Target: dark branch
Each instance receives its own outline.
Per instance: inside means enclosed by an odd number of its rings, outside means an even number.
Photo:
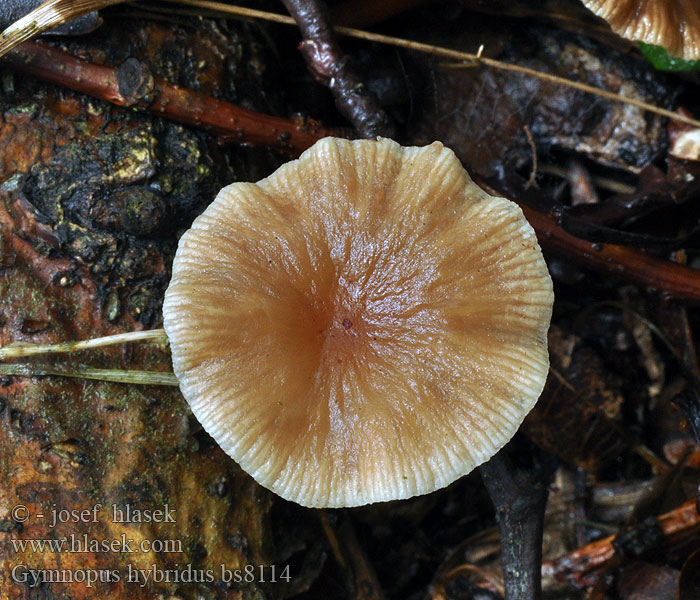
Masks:
[[[295,19],[303,37],[300,47],[315,78],[330,89],[335,98],[338,109],[353,125],[362,137],[373,138],[378,136],[393,137],[395,133],[388,116],[380,106],[376,97],[365,85],[350,65],[348,56],[344,54],[335,40],[325,7],[319,0],[282,0],[288,11]]]
[[[541,596],[542,543],[544,516],[548,492],[543,475],[536,469],[531,472],[516,468],[502,450],[480,468],[480,472],[496,511],[496,517],[500,531],[506,600],[539,600]]]

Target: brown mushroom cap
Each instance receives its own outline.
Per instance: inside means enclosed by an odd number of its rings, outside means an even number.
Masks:
[[[616,33],[626,38],[664,47],[670,55],[688,60],[700,59],[700,1],[696,0],[582,0],[588,9],[607,21]]]
[[[309,507],[342,507],[409,497],[442,488],[485,461],[510,439],[541,393],[548,370],[547,333],[553,302],[552,283],[533,231],[514,202],[490,196],[474,184],[453,153],[438,142],[426,147],[402,147],[389,139],[349,141],[327,137],[259,183],[235,183],[223,189],[180,241],[164,306],[164,320],[181,389],[203,427],[256,481],[283,497]]]

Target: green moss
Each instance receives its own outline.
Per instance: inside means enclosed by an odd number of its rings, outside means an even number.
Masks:
[[[676,58],[669,55],[664,47],[638,42],[640,49],[645,56],[654,66],[657,70],[671,72],[700,70],[700,60],[696,60],[688,61],[680,58]]]
[[[32,102],[27,104],[22,105],[14,106],[6,111],[6,114],[11,115],[24,115],[28,114],[32,115],[38,112],[39,108],[37,103]]]

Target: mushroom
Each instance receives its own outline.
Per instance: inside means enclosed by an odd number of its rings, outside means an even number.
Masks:
[[[642,41],[646,43],[664,47],[670,55],[688,60],[700,59],[700,2],[696,0],[582,0],[587,8],[607,21],[616,33],[628,39]]]
[[[444,487],[487,460],[510,439],[542,391],[548,371],[547,332],[553,304],[552,282],[533,231],[515,203],[489,195],[474,184],[452,151],[437,142],[425,147],[403,147],[389,139],[351,141],[327,137],[259,183],[235,183],[224,188],[180,240],[164,305],[164,321],[181,390],[202,426],[235,461],[261,484],[285,498],[310,507],[344,507],[411,497]]]

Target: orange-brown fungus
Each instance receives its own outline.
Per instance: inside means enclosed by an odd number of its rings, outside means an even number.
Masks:
[[[182,392],[205,429],[255,479],[281,496],[307,506],[352,506],[426,493],[445,486],[492,456],[514,433],[541,392],[548,369],[546,338],[553,300],[551,281],[533,231],[515,203],[488,195],[473,183],[452,152],[438,143],[422,148],[405,148],[387,139],[376,141],[326,138],[258,184],[236,183],[224,189],[181,239],[165,301],[164,319]]]
[[[700,0],[582,0],[587,8],[608,22],[616,33],[630,40],[637,40],[664,47],[670,55],[688,60],[700,59]]]

